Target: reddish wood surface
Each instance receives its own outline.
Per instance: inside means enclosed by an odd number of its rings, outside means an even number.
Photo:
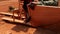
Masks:
[[[60,8],[47,7],[40,6],[36,6],[35,9],[36,10],[31,10],[33,9],[29,8],[29,13],[31,17],[31,21],[29,22],[33,25],[31,26],[40,26],[49,25],[53,24],[60,23]]]

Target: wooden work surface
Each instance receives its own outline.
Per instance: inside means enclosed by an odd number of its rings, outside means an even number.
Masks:
[[[29,27],[24,25],[18,25],[18,24],[9,24],[9,23],[2,21],[2,17],[5,17],[3,15],[0,15],[0,34],[57,34],[57,32],[60,34],[60,31],[59,32],[57,31],[56,32],[48,29],[45,29],[40,27],[36,28]],[[11,6],[11,5],[16,7],[17,4],[16,4],[16,2],[14,3],[13,2],[9,2],[10,1],[0,2],[0,12],[7,12],[8,11],[8,6]],[[51,26],[50,28],[52,28]],[[56,30],[55,28],[54,30]],[[2,4],[4,4],[2,5]],[[4,9],[4,10],[3,10]],[[5,16],[6,17],[6,16]],[[8,17],[9,18],[9,17]]]
[[[52,31],[38,27],[39,28],[34,28],[26,25],[16,24],[11,24],[1,20],[4,20],[2,19],[8,20],[13,22],[13,18],[2,15],[0,15],[0,34],[46,34],[44,33],[49,34],[56,34],[54,33],[56,32]],[[15,22],[18,22],[23,23],[25,22],[21,20],[17,20],[16,18]],[[4,13],[3,13],[1,14],[6,14]],[[9,16],[9,13],[8,14]]]
[[[54,34],[56,33],[47,29],[39,28],[41,27],[35,28],[33,28],[25,25],[17,24],[12,24],[2,21],[2,19],[8,18],[9,21],[11,18],[2,16],[1,14],[0,17],[0,34]]]

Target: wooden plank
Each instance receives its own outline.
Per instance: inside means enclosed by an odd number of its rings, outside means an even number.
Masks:
[[[7,20],[11,22],[13,22],[13,18],[7,17],[2,17],[2,20]],[[20,23],[24,23],[24,20],[21,20],[15,19],[15,22]]]
[[[0,12],[0,14],[5,15],[11,15],[11,16],[14,14],[7,12]],[[14,15],[15,16],[17,17],[19,15],[15,14]]]
[[[19,24],[19,23],[24,25],[33,27],[30,22],[26,23],[25,24],[24,20],[19,20],[15,19],[15,22],[13,22],[13,18],[6,17],[2,17],[2,21],[3,19],[6,23],[7,20],[9,24],[10,21],[10,23],[15,24]]]
[[[13,16],[13,14],[8,12],[0,12],[0,14],[4,15]],[[18,16],[15,12],[14,17],[18,17]],[[22,18],[25,18],[23,15]]]

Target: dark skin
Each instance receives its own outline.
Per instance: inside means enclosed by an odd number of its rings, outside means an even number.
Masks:
[[[29,16],[27,4],[31,3],[30,2],[29,0],[24,0],[24,2],[23,9],[24,9],[26,14],[26,18],[25,23],[29,22],[30,20],[30,16]]]
[[[25,0],[24,1],[23,9],[25,10],[26,15],[26,19],[25,23],[29,22],[28,21],[29,16],[27,4],[30,3]]]
[[[25,24],[26,23],[30,21],[30,16],[29,16],[27,4],[29,4],[31,0],[21,0],[24,1],[23,9],[24,9],[26,16]]]

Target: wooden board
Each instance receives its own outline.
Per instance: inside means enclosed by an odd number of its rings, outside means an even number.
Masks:
[[[7,17],[2,17],[2,20],[9,23],[14,24],[20,24],[28,26],[33,27],[30,22],[26,23],[24,22],[26,21],[22,20],[15,19],[14,23],[13,20],[13,18]]]
[[[4,15],[13,16],[13,14],[8,12],[0,12],[1,15]],[[18,17],[18,16],[15,12],[14,17]],[[23,15],[22,18],[25,18]]]
[[[13,22],[13,18],[7,17],[2,17],[3,20],[7,20]],[[24,23],[24,20],[19,20],[15,19],[15,22],[20,23]]]
[[[5,15],[11,15],[11,16],[14,14],[7,12],[0,12],[0,14]],[[14,15],[15,16],[17,17],[19,15],[15,14]]]

